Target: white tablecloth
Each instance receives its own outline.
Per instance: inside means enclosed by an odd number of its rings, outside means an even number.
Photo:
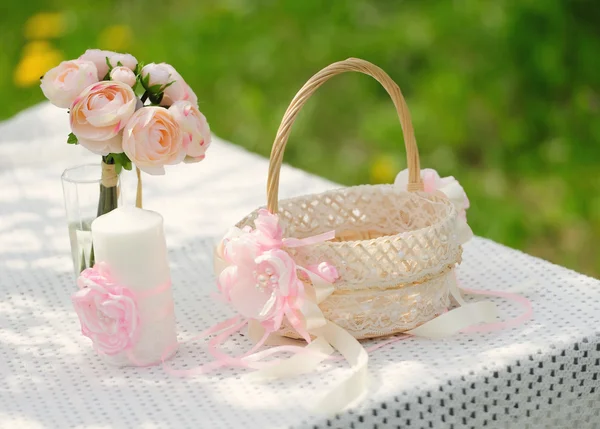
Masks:
[[[70,302],[70,294],[75,291],[59,174],[68,166],[98,159],[81,148],[64,144],[68,129],[66,112],[43,103],[0,125],[0,428],[257,428],[295,427],[299,428],[468,427],[599,427],[600,415],[600,282],[479,237],[467,244],[459,277],[464,287],[517,291],[533,301],[534,319],[520,327],[495,333],[463,335],[437,341],[411,338],[371,353],[370,365],[371,385],[368,399],[359,406],[335,416],[310,415],[301,404],[349,372],[344,363],[324,364],[317,374],[263,385],[240,381],[240,371],[227,370],[192,378],[169,377],[160,366],[148,368],[113,368],[101,362],[79,331],[79,324]],[[233,145],[216,140],[203,163],[172,167],[164,177],[145,177],[145,206],[164,215],[172,270],[179,334],[183,340],[232,314],[228,307],[209,298],[216,285],[212,270],[212,246],[226,229],[265,200],[267,161]],[[282,175],[282,197],[314,192],[335,186],[327,181],[285,166]],[[192,367],[208,360],[200,343],[184,344],[172,365]],[[509,318],[521,311],[517,305],[497,300],[503,314]],[[232,341],[231,350],[244,351],[251,345],[242,334]],[[133,176],[126,184],[132,200]]]

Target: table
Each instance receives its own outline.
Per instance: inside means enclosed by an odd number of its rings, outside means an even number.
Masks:
[[[240,380],[241,371],[227,370],[192,378],[178,378],[167,375],[162,368],[113,368],[101,362],[92,350],[89,340],[80,335],[78,321],[69,301],[74,286],[59,174],[67,166],[98,159],[80,148],[63,144],[69,131],[65,111],[41,103],[0,125],[0,427],[5,428],[276,428],[363,428],[600,427],[600,282],[479,237],[467,244],[458,276],[464,287],[517,291],[532,300],[535,318],[524,325],[496,333],[462,335],[439,341],[411,338],[372,352],[369,365],[372,382],[368,399],[355,408],[333,416],[309,415],[299,404],[316,393],[323,382],[331,384],[349,372],[344,363],[324,364],[316,374],[267,384],[253,384]],[[267,160],[216,138],[206,160],[199,164],[173,167],[162,177],[145,177],[145,207],[163,213],[171,263],[179,333],[182,340],[231,315],[230,309],[209,297],[215,286],[212,264],[212,246],[227,228],[265,201]],[[320,191],[336,185],[285,165],[282,174],[282,197]],[[198,342],[183,345],[173,365],[191,367],[209,359]],[[506,317],[515,316],[521,309],[498,298],[497,302]],[[241,351],[249,348],[250,342],[240,334],[232,344]],[[133,176],[125,179],[125,191],[132,199]]]

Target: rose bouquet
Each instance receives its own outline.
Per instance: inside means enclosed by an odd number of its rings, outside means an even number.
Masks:
[[[138,180],[136,206],[141,207],[142,203],[141,171],[154,175],[165,174],[164,166],[185,162],[197,162],[203,159],[211,141],[210,129],[205,117],[198,109],[196,95],[178,72],[170,65],[165,63],[144,65],[131,55],[93,49],[87,51],[77,59],[63,62],[41,77],[41,89],[50,102],[59,107],[68,109],[71,130],[66,143],[79,145],[101,156],[102,175],[100,185],[97,217],[117,208],[119,175],[123,169],[130,170],[135,166]],[[94,264],[93,248],[90,249],[89,262],[80,264],[80,270]]]
[[[197,162],[203,160],[211,139],[209,127],[205,117],[198,109],[196,95],[177,71],[167,63],[142,65],[132,55],[94,49],[89,49],[77,59],[63,62],[46,73],[41,79],[41,89],[50,102],[59,107],[69,109],[71,131],[66,143],[80,145],[102,156],[103,173],[98,211],[98,217],[116,208],[117,197],[116,178],[122,169],[130,170],[133,163],[138,170],[138,180],[140,180],[139,170],[154,175],[165,174],[164,166],[185,162]],[[141,205],[141,186],[138,186],[137,205]]]

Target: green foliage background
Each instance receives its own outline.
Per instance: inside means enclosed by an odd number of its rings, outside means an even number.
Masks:
[[[308,77],[331,62],[353,56],[370,60],[386,70],[401,87],[410,105],[423,165],[460,179],[473,203],[468,216],[475,233],[595,276],[600,275],[600,120],[600,9],[594,1],[572,0],[339,1],[295,0],[273,1],[229,0],[223,1],[105,0],[101,2],[32,0],[25,2],[4,2],[0,7],[1,48],[0,53],[0,118],[6,118],[44,98],[36,85],[15,87],[14,73],[28,41],[23,30],[27,19],[39,12],[63,12],[65,26],[61,34],[51,39],[52,46],[61,51],[64,59],[78,57],[87,47],[113,48],[115,43],[145,62],[168,62],[175,66],[199,95],[200,106],[217,135],[267,156],[279,122],[288,102]],[[405,167],[402,136],[392,104],[377,83],[363,76],[345,75],[328,82],[306,106],[294,128],[285,160],[296,166],[346,185],[393,179],[392,173]],[[131,31],[113,40],[97,36],[115,23]]]

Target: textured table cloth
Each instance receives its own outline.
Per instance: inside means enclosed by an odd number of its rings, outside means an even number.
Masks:
[[[225,370],[190,378],[169,377],[161,366],[146,368],[118,368],[107,366],[93,353],[90,341],[80,334],[79,322],[70,304],[70,294],[75,290],[59,175],[65,167],[88,161],[99,161],[82,148],[64,144],[68,129],[66,112],[43,103],[0,125],[0,428],[238,428],[379,428],[548,427],[583,428],[600,426],[600,282],[479,237],[467,244],[458,277],[465,288],[517,291],[533,302],[534,319],[522,326],[494,333],[461,335],[438,341],[415,338],[404,339],[370,354],[369,367],[371,382],[368,398],[355,408],[333,416],[310,415],[302,406],[349,373],[346,362],[324,363],[316,374],[265,384],[253,384],[240,379],[243,370]],[[179,336],[182,341],[232,314],[230,309],[209,297],[216,287],[212,267],[212,247],[225,230],[253,209],[265,203],[266,160],[218,139],[200,164],[172,167],[164,177],[145,177],[145,207],[159,211],[164,217],[172,272]],[[285,166],[282,173],[282,197],[320,191],[336,186],[324,180]],[[184,343],[172,364],[176,368],[191,368],[209,360],[201,343]],[[518,305],[497,299],[503,317],[515,317],[521,310]],[[229,343],[229,352],[248,350],[250,342],[241,334]],[[134,182],[131,174],[125,181],[126,198],[132,203]]]

